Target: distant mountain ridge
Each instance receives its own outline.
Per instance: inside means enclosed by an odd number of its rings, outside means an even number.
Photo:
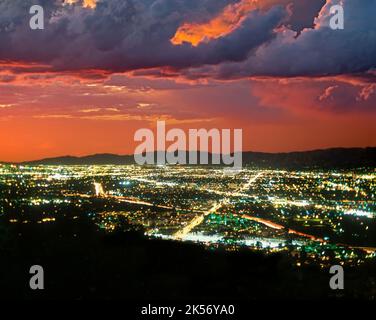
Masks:
[[[264,168],[352,168],[367,167],[376,167],[376,147],[371,147],[367,148],[335,148],[319,150],[296,152],[281,153],[243,152],[243,166],[252,166]],[[80,157],[68,156],[58,157],[17,163],[21,165],[122,165],[135,164],[134,155],[124,155],[106,154],[97,154]],[[213,155],[209,153],[209,165],[211,162]],[[187,152],[187,160],[189,157],[189,152]],[[156,151],[154,154],[156,160]]]

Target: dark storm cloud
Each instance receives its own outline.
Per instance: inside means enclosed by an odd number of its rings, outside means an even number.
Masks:
[[[154,67],[169,66],[177,69],[208,64],[216,64],[226,61],[243,61],[251,50],[268,41],[274,36],[273,30],[287,14],[282,7],[274,8],[267,13],[253,12],[236,31],[227,36],[194,48],[189,44],[175,46],[169,41],[183,22],[192,21],[200,22],[217,14],[227,5],[235,1],[223,0],[194,0],[186,1],[148,0],[137,1],[125,0],[110,0],[98,2],[95,10],[87,9],[77,6],[61,6],[60,2],[39,1],[45,8],[47,18],[45,31],[31,31],[28,25],[29,18],[28,11],[32,1],[6,0],[0,4],[0,60],[17,60],[52,64],[55,70],[94,69],[102,69],[114,71],[123,71]]]
[[[202,69],[198,68],[186,71],[188,78],[199,78],[203,74],[216,78],[226,79],[259,76],[284,77],[317,77],[347,74],[364,74],[365,78],[369,78],[369,71],[376,68],[376,5],[375,0],[365,0],[361,1],[351,0],[342,0],[345,12],[345,30],[332,30],[329,26],[329,22],[332,16],[329,12],[331,6],[340,2],[335,0],[328,0],[317,21],[318,25],[315,29],[305,29],[297,39],[292,31],[280,32],[273,42],[259,48],[256,53],[241,63],[224,63],[209,69],[206,67]]]
[[[332,1],[326,6],[320,21],[320,27],[316,30],[308,30],[296,41],[288,44],[276,41],[270,48],[260,53],[263,57],[263,62],[251,62],[251,66],[256,64],[260,67],[250,67],[258,72],[279,73],[291,76],[308,74],[314,75],[340,74],[345,73],[364,72],[376,67],[376,4],[375,0],[364,0],[360,1],[352,0],[344,0],[345,20],[345,30],[333,30],[327,26],[331,17],[329,13],[330,6],[340,1]],[[273,68],[265,66],[274,60]]]
[[[325,4],[327,0],[315,0],[317,1],[309,0],[293,0],[291,10],[292,13],[289,22],[291,29],[299,33],[306,28],[314,28],[314,18],[317,17],[322,8]]]
[[[262,75],[279,76],[307,76],[344,74],[357,72],[361,73],[375,67],[376,47],[376,36],[374,32],[376,28],[376,8],[374,0],[344,0],[346,16],[346,28],[342,31],[332,31],[327,25],[329,17],[323,12],[315,29],[303,29],[313,27],[313,22],[325,0],[293,0],[286,6],[287,0],[267,0],[273,4],[263,11],[256,10],[248,14],[239,27],[229,34],[194,47],[189,44],[173,45],[170,40],[182,24],[189,22],[203,23],[218,15],[228,5],[239,1],[232,0],[99,0],[95,9],[84,8],[80,5],[62,5],[62,1],[37,0],[0,0],[0,60],[19,61],[49,65],[48,71],[79,71],[85,69],[104,70],[108,72],[134,71],[160,67],[169,68],[174,76],[183,74],[190,78],[211,77],[225,79]],[[46,15],[46,30],[32,31],[29,27],[30,16],[28,12],[31,5],[38,3],[44,7]],[[290,31],[284,33],[274,31],[282,25],[290,27]],[[331,4],[337,1],[327,0],[326,12]],[[297,37],[296,31],[303,32]],[[23,72],[13,68],[13,72]]]

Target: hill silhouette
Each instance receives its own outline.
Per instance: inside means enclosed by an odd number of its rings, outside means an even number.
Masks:
[[[371,147],[367,148],[337,148],[298,152],[279,153],[247,152],[243,152],[243,166],[251,166],[263,168],[320,168],[349,168],[372,167],[376,167],[376,147]],[[18,163],[24,165],[124,165],[135,164],[134,155],[102,154],[95,154],[81,157],[67,156],[43,159]],[[209,154],[209,165],[212,165],[213,154]],[[190,152],[186,152],[187,159],[189,159]],[[155,160],[157,152],[154,152]]]

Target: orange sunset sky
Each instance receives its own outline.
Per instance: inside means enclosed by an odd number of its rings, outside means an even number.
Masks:
[[[207,0],[177,1],[157,0],[123,1],[117,0],[53,1],[38,1],[45,8],[45,30],[30,30],[28,5],[37,1],[4,0],[0,4],[0,161],[14,162],[66,155],[85,155],[97,153],[132,154],[136,146],[132,136],[139,128],[155,128],[157,120],[165,120],[169,128],[243,128],[243,150],[281,152],[336,147],[357,147],[376,146],[376,58],[375,19],[368,18],[376,11],[373,1],[342,0],[346,14],[345,30],[329,29],[330,6],[340,2],[332,0]]]

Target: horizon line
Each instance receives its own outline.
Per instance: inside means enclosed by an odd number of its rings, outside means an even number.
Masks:
[[[121,154],[106,152],[100,152],[96,153],[82,155],[66,155],[45,157],[32,160],[14,161],[6,161],[0,160],[0,164],[23,164],[41,161],[54,159],[65,158],[74,158],[78,159],[96,156],[105,155],[109,155],[123,157],[130,157],[135,155],[133,154]],[[343,150],[360,149],[375,149],[376,146],[367,146],[365,147],[333,147],[312,149],[293,151],[270,152],[262,151],[255,151],[251,150],[243,151],[231,152],[230,155],[241,152],[242,153],[257,153],[275,155],[282,154],[305,153],[323,151],[333,150],[337,150],[341,149]],[[210,154],[214,154],[211,152],[198,150],[194,151],[180,150],[180,151],[192,153],[203,152],[207,152]],[[166,152],[168,150],[160,151],[155,150],[150,153],[162,152]],[[223,155],[223,152],[218,154]],[[177,152],[178,150],[174,151]]]

